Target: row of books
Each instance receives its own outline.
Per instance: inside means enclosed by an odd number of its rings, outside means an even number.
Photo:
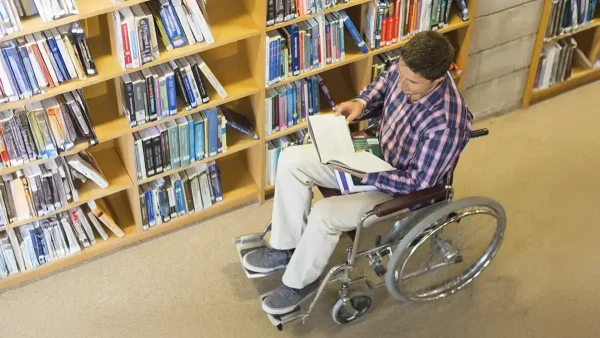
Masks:
[[[105,240],[109,238],[106,228],[119,237],[123,237],[124,233],[108,203],[102,199],[91,201],[81,206],[75,207],[47,218],[22,225],[14,229],[7,229],[0,234],[0,278],[34,269],[45,264],[77,253],[96,244],[98,238]]]
[[[367,3],[366,16],[361,30],[364,32],[364,38],[371,49],[375,50],[384,46],[388,46],[399,41],[407,39],[411,36],[419,32],[429,30],[436,30],[447,26],[449,22],[451,9],[452,0],[375,0]],[[461,19],[465,21],[469,20],[469,12],[464,0],[454,0],[458,8],[457,11]]]
[[[78,21],[68,24],[1,43],[2,56],[0,60],[0,103],[24,99],[47,92],[47,90],[74,79],[83,79],[97,74],[97,69],[88,47],[85,34]]]
[[[178,217],[202,211],[223,200],[223,193],[221,189],[221,177],[216,162],[212,161],[207,163],[202,163],[187,170],[154,180],[139,187],[139,193],[143,230],[168,222]]]
[[[198,54],[170,61],[166,63],[122,76],[121,81],[124,114],[128,119],[131,127],[139,126],[154,121],[163,119],[178,114],[178,98],[186,110],[194,109],[210,100],[208,95],[207,80],[222,98],[226,98],[228,94],[224,88],[201,57]]]
[[[192,163],[209,157],[213,157],[227,150],[227,142],[226,121],[220,107],[209,109],[160,124],[134,133],[134,144],[138,179],[144,179],[155,175],[182,167],[188,166]]]
[[[595,10],[599,0],[552,0],[552,4],[550,16],[546,29],[545,36],[547,40],[570,32],[588,24],[589,24],[594,17]]]
[[[12,223],[25,221],[29,219],[44,216],[79,200],[78,188],[90,179],[102,188],[106,188],[109,184],[93,155],[86,150],[76,154],[58,158],[45,162],[41,165],[33,165],[9,174],[2,175],[0,182],[0,226],[4,226]]]
[[[270,141],[266,142],[266,154],[265,179],[266,185],[274,185],[276,180],[277,168],[280,153],[288,147],[296,145],[304,144],[306,135],[306,130],[299,130],[292,134],[286,135]]]
[[[56,157],[60,153],[72,149],[77,143],[84,142],[94,145],[99,143],[89,118],[89,111],[80,89],[37,102],[28,103],[24,108],[0,112],[0,168],[19,166],[32,161]]]
[[[362,46],[364,54],[368,52],[358,32],[347,15],[344,11],[336,11],[284,27],[267,33],[266,53],[267,57],[266,72],[266,85],[271,86],[289,77],[298,75],[326,65],[343,61],[345,57],[345,41],[344,26],[348,29],[354,37],[360,40],[356,43]]]
[[[265,127],[266,135],[270,135],[277,132],[282,131],[306,121],[309,116],[315,115],[320,113],[320,88],[324,94],[327,101],[334,111],[337,107],[328,89],[320,75],[318,74],[273,88],[267,90],[265,108],[266,112]]]
[[[338,4],[350,2],[348,0],[267,0],[267,15],[266,22],[267,26],[272,26],[276,24],[289,21],[302,16],[313,15],[320,13]]]
[[[555,42],[544,45],[541,53],[536,77],[534,83],[534,88],[539,89],[546,89],[553,85],[569,79],[572,73],[572,66],[575,52],[580,53],[582,51],[578,49],[576,39],[569,37]]]
[[[22,31],[23,27],[20,19],[38,15],[43,22],[48,22],[79,13],[75,0],[0,0],[0,36],[4,36]]]
[[[374,81],[379,75],[390,68],[400,57],[400,49],[399,48],[381,53],[374,56],[371,75],[371,81]]]
[[[152,0],[146,3],[136,4],[128,8],[124,8],[112,13],[115,35],[115,41],[118,59],[123,69],[136,68],[160,58],[160,53],[158,43],[159,39],[167,51],[205,41],[210,44],[215,42],[207,19],[206,0]]]

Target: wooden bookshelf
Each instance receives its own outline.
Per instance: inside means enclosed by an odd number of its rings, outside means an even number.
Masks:
[[[552,43],[568,37],[573,37],[578,43],[578,48],[581,47],[579,39],[586,39],[591,35],[596,37],[597,44],[600,44],[599,36],[600,38],[600,6],[597,7],[592,20],[586,24],[578,27],[570,31],[551,38],[545,38],[547,28],[550,23],[552,7],[552,0],[544,0],[543,8],[529,68],[528,76],[524,91],[522,102],[522,107],[525,108],[532,104],[560,94],[595,80],[600,79],[600,68],[583,69],[573,61],[571,75],[567,80],[553,84],[549,88],[541,89],[534,88],[543,47],[548,43]],[[582,50],[584,54],[590,54],[592,48],[600,48],[600,46],[590,46],[584,47],[589,50]],[[595,60],[589,60],[593,66]]]
[[[341,61],[291,77],[271,86],[265,86],[265,42],[267,32],[320,15],[310,15],[268,27],[265,22],[267,0],[223,0],[208,3],[208,20],[215,40],[213,44],[201,43],[168,51],[161,50],[160,58],[139,68],[123,70],[114,54],[110,36],[111,11],[145,1],[136,0],[115,4],[110,0],[77,0],[80,14],[49,23],[43,23],[36,17],[23,20],[25,31],[0,39],[5,40],[78,20],[82,21],[98,71],[98,75],[82,80],[70,81],[30,99],[0,105],[1,110],[19,108],[30,102],[34,102],[76,89],[82,89],[89,108],[91,121],[99,141],[99,145],[80,144],[60,157],[89,148],[94,153],[109,182],[109,188],[102,189],[90,181],[79,189],[79,200],[53,214],[98,198],[106,198],[126,236],[120,238],[109,232],[108,240],[97,239],[96,244],[76,254],[44,264],[38,268],[12,275],[0,280],[0,289],[18,285],[55,272],[91,258],[99,256],[157,235],[222,214],[250,203],[262,203],[275,187],[265,185],[266,156],[265,143],[269,141],[305,128],[305,122],[271,135],[265,135],[265,98],[266,90],[319,73],[327,85],[336,104],[352,99],[370,82],[373,60],[376,55],[403,46],[406,40],[362,54],[345,28],[345,58]],[[134,154],[133,133],[173,119],[225,104],[246,115],[259,136],[257,140],[231,128],[227,128],[227,150],[215,156],[142,180],[137,179]],[[132,128],[124,115],[120,95],[120,76],[192,54],[201,55],[229,95],[224,98],[218,95],[211,85],[207,85],[210,101],[189,111],[180,105],[177,115]],[[144,231],[141,222],[138,185],[214,160],[220,171],[223,199],[207,209],[176,218],[167,223],[156,225]],[[449,24],[438,31],[448,36],[457,49],[456,62],[463,71],[467,71],[467,61],[474,20],[463,22],[453,10]],[[324,12],[346,9],[358,30],[362,25],[363,15],[370,0],[350,0]],[[0,174],[5,174],[47,161],[42,160],[0,170]],[[322,94],[321,95],[321,114],[334,113]],[[477,0],[470,0],[469,9],[472,16],[476,13]],[[31,218],[10,225],[10,229],[29,222]],[[461,88],[464,77],[454,76]]]

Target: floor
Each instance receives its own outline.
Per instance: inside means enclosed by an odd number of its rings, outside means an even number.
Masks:
[[[262,229],[269,216],[271,202],[249,206],[100,258],[0,295],[0,337],[361,337],[581,337],[598,335],[600,311],[600,257],[598,253],[600,185],[600,111],[594,98],[600,94],[600,81],[533,106],[528,111],[520,111],[476,125],[490,128],[489,137],[472,141],[462,157],[456,176],[457,197],[480,195],[498,200],[506,209],[508,222],[505,240],[495,260],[475,282],[451,297],[430,303],[398,304],[381,289],[375,292],[375,307],[362,322],[347,326],[333,325],[329,313],[336,296],[332,290],[304,325],[299,322],[288,324],[280,334],[269,322],[259,307],[258,295],[277,286],[278,279],[247,280],[242,272],[231,241],[233,236]],[[344,238],[333,259],[339,263],[349,242]]]

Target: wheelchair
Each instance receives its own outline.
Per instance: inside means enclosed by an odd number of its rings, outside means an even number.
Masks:
[[[479,276],[497,254],[503,239],[506,225],[506,214],[501,204],[494,200],[484,197],[471,197],[454,201],[453,175],[458,159],[441,182],[436,185],[377,205],[363,215],[354,231],[347,232],[353,243],[347,250],[346,261],[332,267],[321,279],[319,287],[313,297],[307,297],[303,303],[313,300],[306,306],[302,303],[289,313],[282,315],[266,314],[271,323],[281,331],[284,324],[300,319],[305,322],[324,292],[328,284],[340,283],[339,300],[332,306],[331,315],[334,322],[340,324],[351,324],[365,316],[373,307],[373,298],[369,292],[351,292],[350,287],[356,284],[364,284],[369,291],[384,286],[392,297],[403,302],[419,302],[437,300],[459,291]],[[265,237],[271,229],[270,221],[262,232],[243,235],[233,239],[241,264],[244,254],[266,245]],[[377,235],[374,245],[368,245],[367,249],[360,250],[363,234],[367,229],[376,231],[379,223],[387,222],[389,228],[385,236]],[[490,238],[483,241],[482,249],[476,251],[476,242],[469,246],[463,246],[476,237],[481,237],[481,229],[486,229]],[[357,264],[364,260],[382,282],[375,283],[364,274],[364,270]],[[339,190],[317,187],[325,199],[340,194]],[[475,221],[475,233],[466,235],[462,232],[471,219]],[[471,131],[471,138],[481,137],[489,134],[487,128]],[[242,267],[248,278],[259,278],[271,274],[255,273],[244,268],[242,263]],[[261,301],[274,291],[259,296]],[[482,219],[489,221],[490,226],[484,226]],[[472,252],[476,252],[473,259],[468,259]],[[424,264],[418,261],[426,256]],[[355,278],[351,273],[360,275]]]

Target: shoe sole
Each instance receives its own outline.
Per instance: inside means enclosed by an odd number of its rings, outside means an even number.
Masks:
[[[243,256],[242,263],[245,269],[246,269],[252,272],[259,273],[270,273],[286,267],[288,265],[283,265],[272,268],[267,268],[254,266],[247,261],[247,255],[251,253],[250,251],[249,253]]]
[[[261,306],[263,310],[264,311],[269,314],[274,315],[284,315],[294,311],[299,305],[309,297],[317,292],[318,288],[315,289],[303,297],[300,301],[295,304],[285,308],[274,309],[266,305],[264,301],[263,301]],[[269,297],[265,298],[266,299]]]

